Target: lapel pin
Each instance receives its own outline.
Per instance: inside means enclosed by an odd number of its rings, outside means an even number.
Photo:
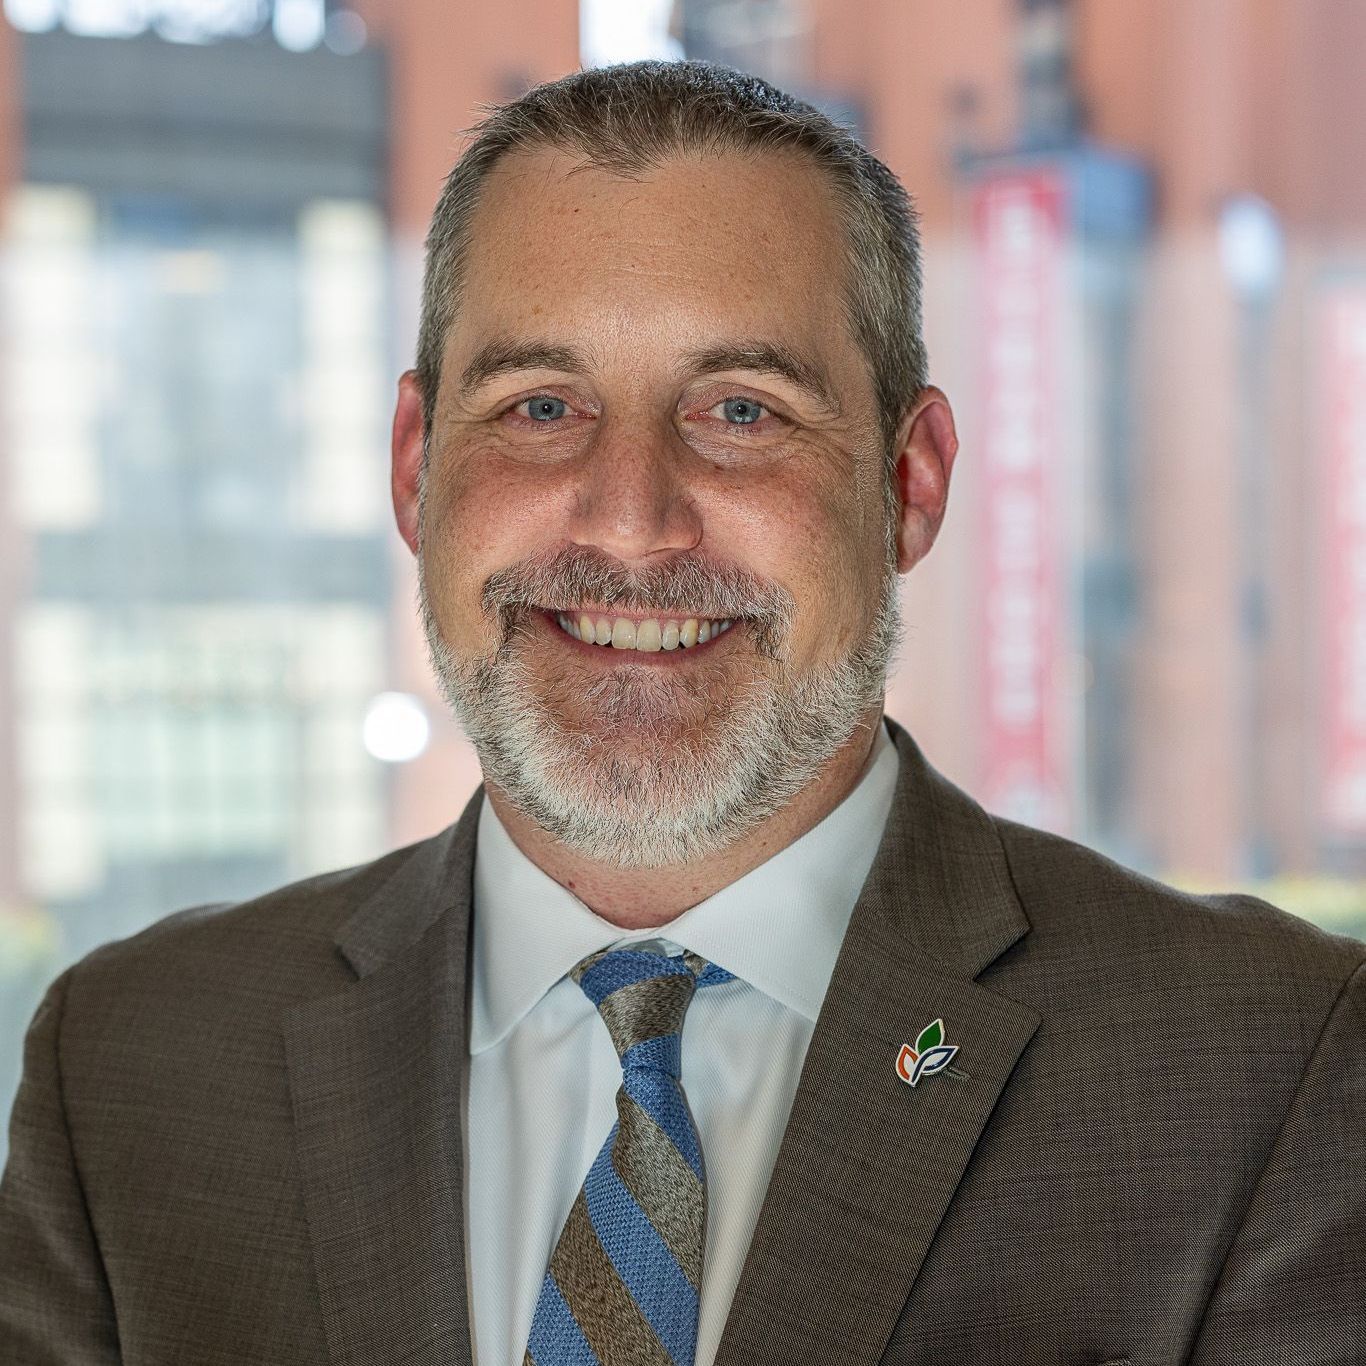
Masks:
[[[896,1072],[899,1077],[913,1087],[923,1078],[948,1068],[950,1075],[966,1080],[966,1074],[948,1066],[958,1052],[958,1047],[944,1044],[943,1018],[937,1018],[921,1030],[914,1045],[903,1044],[896,1060]]]

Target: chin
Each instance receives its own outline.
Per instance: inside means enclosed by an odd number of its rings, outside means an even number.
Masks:
[[[590,747],[646,749],[652,754],[661,746],[701,742],[723,726],[726,711],[723,690],[697,686],[693,681],[626,668],[586,682],[582,687],[566,691],[564,677],[549,682],[537,694],[538,708],[567,741],[578,740],[585,747],[579,757],[584,757]]]
[[[690,747],[663,752],[655,742],[637,736],[617,737],[575,750],[572,759],[543,747],[539,755],[523,751],[519,763],[490,765],[506,779],[500,784],[510,801],[565,846],[594,861],[622,867],[658,867],[693,863],[729,847],[773,811],[728,784],[715,759]]]

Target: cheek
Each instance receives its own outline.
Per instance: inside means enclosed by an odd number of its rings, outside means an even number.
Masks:
[[[536,479],[535,472],[474,453],[448,458],[443,470],[430,484],[423,533],[423,551],[430,597],[435,601],[439,584],[442,621],[461,629],[489,630],[479,601],[488,576],[545,549],[555,538],[546,479]]]
[[[833,479],[786,481],[769,478],[742,491],[733,487],[714,500],[707,521],[715,530],[710,541],[719,553],[784,587],[794,597],[796,609],[791,644],[795,663],[801,668],[826,655],[837,653],[860,633],[871,610],[855,610],[876,590],[876,570],[881,561],[879,547],[867,545],[866,520],[849,486]]]

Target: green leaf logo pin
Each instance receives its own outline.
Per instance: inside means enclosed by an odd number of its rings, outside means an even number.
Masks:
[[[903,1044],[896,1060],[897,1075],[913,1087],[922,1079],[947,1068],[958,1051],[958,1047],[943,1044],[944,1030],[942,1018],[936,1018],[921,1030],[916,1039],[915,1045]]]

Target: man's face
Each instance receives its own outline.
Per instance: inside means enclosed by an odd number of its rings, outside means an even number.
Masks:
[[[870,373],[845,321],[843,240],[829,190],[816,170],[791,154],[674,159],[631,181],[549,151],[507,157],[486,181],[471,233],[458,316],[448,340],[431,433],[418,558],[428,638],[442,686],[479,750],[486,778],[543,827],[589,856],[625,865],[678,863],[717,851],[793,798],[878,704],[895,631],[895,559],[889,559],[884,463]]]

